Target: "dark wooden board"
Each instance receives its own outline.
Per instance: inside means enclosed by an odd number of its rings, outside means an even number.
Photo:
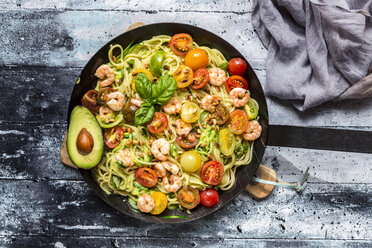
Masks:
[[[167,238],[198,238],[202,233],[203,239],[230,238],[276,238],[280,236],[283,239],[362,239],[372,240],[371,226],[372,220],[371,184],[310,184],[302,196],[286,189],[276,188],[272,194],[264,201],[255,201],[246,193],[241,194],[226,207],[204,218],[188,223],[171,225],[145,223],[122,214],[114,210],[97,197],[85,182],[80,181],[52,180],[0,180],[0,204],[2,224],[0,235],[33,236],[37,235],[46,236],[72,236],[76,238],[83,236],[136,237]],[[257,229],[257,225],[266,225],[264,230]]]

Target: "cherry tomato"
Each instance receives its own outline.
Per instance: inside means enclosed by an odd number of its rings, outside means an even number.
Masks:
[[[135,113],[139,108],[135,105],[131,103],[130,104],[130,100],[124,107],[122,111],[125,122],[129,124],[134,125],[135,121]]]
[[[155,205],[154,209],[150,212],[151,214],[156,215],[160,214],[161,213],[166,209],[168,202],[168,200],[165,194],[161,192],[155,191],[153,191],[150,195],[150,197],[154,199]]]
[[[238,109],[236,109],[230,113],[230,120],[229,127],[231,131],[235,134],[241,134],[247,130],[248,124],[248,117],[245,111]]]
[[[204,183],[206,183],[212,185],[218,185],[221,181],[223,177],[224,173],[224,171],[223,167],[219,162],[211,160],[204,164],[201,170],[200,175],[200,176]]]
[[[148,187],[153,187],[157,184],[158,180],[158,177],[156,173],[153,169],[145,167],[140,167],[142,168],[137,169],[134,176],[135,176],[136,181],[143,186]]]
[[[236,139],[235,136],[230,129],[226,128],[219,130],[218,141],[219,147],[221,152],[226,156],[231,156],[234,151],[236,143]]]
[[[120,127],[116,126],[115,127],[108,129],[105,130],[104,135],[105,142],[107,147],[111,149],[112,149],[119,145],[122,140],[124,136],[124,132],[123,131]]]
[[[170,41],[170,47],[174,54],[178,55],[179,56],[185,56],[189,50],[191,50],[193,47],[193,41],[192,37],[188,34],[184,33],[180,33],[173,36]]]
[[[193,81],[193,72],[190,67],[184,65],[180,65],[173,74],[173,77],[176,79],[178,88],[184,88],[190,85]]]
[[[200,193],[200,197],[201,203],[203,207],[213,207],[218,204],[219,200],[219,196],[217,191],[214,189],[210,188],[205,190],[201,192]]]
[[[106,105],[107,101],[108,101],[107,96],[108,94],[116,91],[115,89],[108,87],[106,87],[101,89],[98,96],[98,100],[101,105]]]
[[[98,99],[99,92],[95,90],[88,90],[84,95],[81,100],[83,106],[88,108],[93,114],[97,113],[100,107],[99,103],[97,97]]]
[[[191,123],[196,122],[199,118],[200,114],[200,110],[199,106],[196,103],[188,101],[182,104],[182,109],[180,115],[181,119],[186,122]]]
[[[234,58],[230,60],[228,64],[228,70],[231,75],[239,75],[243,76],[247,68],[247,64],[243,59],[239,58]]]
[[[211,115],[211,119],[212,118],[216,119],[216,123],[219,125],[222,125],[228,121],[229,117],[229,110],[224,104],[220,103],[215,107],[215,113],[214,111]]]
[[[227,92],[230,93],[231,90],[235,88],[239,88],[248,89],[248,84],[247,80],[242,77],[238,75],[232,75],[234,76],[230,76],[227,80],[225,86]]]
[[[165,130],[168,125],[168,120],[165,114],[164,114],[160,112],[155,112],[155,113],[152,119],[147,125],[148,128],[151,133],[159,133]]]
[[[200,202],[200,198],[199,191],[200,190],[192,188],[191,186],[187,186],[186,188],[182,188],[177,194],[177,197],[179,202],[184,208],[191,209],[195,208]]]
[[[194,73],[193,81],[190,87],[194,89],[199,89],[203,87],[208,83],[209,79],[209,75],[208,70],[205,67],[197,69]]]
[[[196,146],[199,140],[196,138],[196,134],[195,133],[191,133],[186,136],[187,137],[178,136],[176,139],[176,143],[183,148],[188,149],[192,148]]]
[[[252,98],[250,98],[248,102],[244,107],[245,110],[248,116],[249,120],[251,120],[257,117],[259,110],[259,106],[257,102],[257,101]]]
[[[191,50],[186,54],[184,62],[186,66],[188,66],[194,71],[200,68],[208,66],[209,62],[208,56],[205,50],[199,48]]]
[[[153,80],[153,76],[151,72],[149,70],[141,68],[137,68],[133,70],[132,71],[131,73],[133,77],[131,83],[132,90],[136,91],[135,85],[135,81],[139,73],[141,73],[141,72],[145,74],[150,80],[151,81]]]
[[[181,157],[180,163],[183,169],[184,170],[188,172],[194,172],[198,170],[201,166],[201,158],[200,154],[195,151],[187,151],[182,154]]]

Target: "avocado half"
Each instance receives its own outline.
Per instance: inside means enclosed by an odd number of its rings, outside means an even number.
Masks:
[[[73,110],[71,114],[67,140],[67,148],[70,158],[75,165],[80,168],[85,169],[89,169],[97,166],[100,161],[102,157],[104,145],[103,140],[102,132],[101,128],[96,120],[95,116],[91,113],[89,109],[82,106],[76,106]]]

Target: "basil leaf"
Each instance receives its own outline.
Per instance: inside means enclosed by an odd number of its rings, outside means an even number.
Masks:
[[[145,74],[141,72],[137,76],[135,82],[136,91],[137,91],[142,99],[147,99],[151,97],[152,93],[152,84],[150,80]]]
[[[119,187],[121,182],[121,178],[118,177],[114,175],[111,177],[111,182],[114,187],[117,188]]]
[[[144,106],[142,107],[136,111],[135,116],[135,125],[143,125],[150,121],[152,118],[155,112],[155,107],[153,106],[147,107],[149,106]]]
[[[155,99],[157,104],[162,105],[166,103],[172,96],[177,88],[177,83],[173,76],[168,74],[165,74],[159,78],[156,82],[156,83],[153,87],[152,94],[152,98]]]

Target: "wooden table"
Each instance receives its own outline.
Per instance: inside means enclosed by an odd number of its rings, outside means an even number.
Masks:
[[[174,0],[150,1],[112,1],[51,0],[43,1],[21,0],[0,0],[0,65],[1,84],[0,113],[0,246],[25,247],[118,247],[126,245],[130,247],[195,247],[299,246],[339,246],[372,247],[372,154],[337,152],[294,148],[268,147],[262,163],[272,167],[278,172],[280,180],[297,181],[302,171],[309,166],[311,174],[308,187],[302,195],[287,189],[276,188],[270,197],[262,201],[256,201],[244,192],[225,208],[203,219],[186,224],[169,226],[143,223],[115,211],[98,198],[82,179],[80,172],[62,165],[59,160],[59,149],[66,127],[66,112],[70,94],[81,69],[92,55],[106,42],[123,31],[136,20],[148,23],[168,21],[184,22],[205,28],[223,37],[239,49],[251,63],[262,83],[265,84],[265,61],[266,53],[251,25],[251,2],[246,0],[228,1],[200,1],[196,3]],[[268,99],[270,124],[370,130],[372,121],[372,99],[354,100],[326,104],[303,113],[297,111],[284,101]]]

